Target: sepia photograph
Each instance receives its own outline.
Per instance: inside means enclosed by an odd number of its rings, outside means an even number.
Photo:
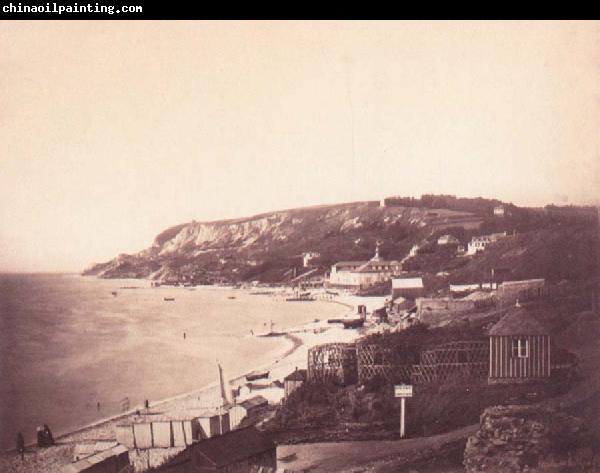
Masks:
[[[0,0],[0,40],[0,473],[600,473],[600,21],[216,20],[143,21],[144,1],[126,6]],[[62,20],[29,19],[38,12],[59,15]]]

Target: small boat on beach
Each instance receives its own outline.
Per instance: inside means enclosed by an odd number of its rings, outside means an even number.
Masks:
[[[264,370],[260,371],[254,371],[245,375],[245,377],[247,381],[252,381],[260,379],[265,379],[269,377],[270,372],[267,370]]]
[[[236,296],[228,296],[228,299],[232,299],[230,300],[236,299]]]
[[[299,302],[314,301],[317,299],[313,297],[312,297],[310,292],[304,292],[306,293],[301,293],[296,295],[296,296],[288,298],[286,298],[286,302]]]
[[[365,319],[348,319],[342,321],[343,325],[345,329],[360,328],[364,326]]]
[[[114,296],[117,296],[118,295],[117,291],[113,291],[110,293]]]
[[[173,297],[164,297],[163,300],[166,301],[175,301],[175,298]]]

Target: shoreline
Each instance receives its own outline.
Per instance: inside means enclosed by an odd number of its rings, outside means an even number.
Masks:
[[[115,422],[136,414],[137,411],[142,411],[146,408],[142,405],[133,408],[127,411],[99,419],[86,425],[80,426],[66,432],[61,432],[54,436],[56,441],[97,428],[101,427],[108,423]],[[256,367],[245,373],[234,376],[229,381],[230,384],[236,383],[244,379],[246,374],[251,372],[269,368],[291,355],[303,345],[302,339],[290,333],[286,333],[280,336],[287,339],[291,344],[278,359],[260,367]],[[204,393],[219,386],[217,382],[211,382],[211,383],[197,389],[169,397],[160,399],[153,402],[149,400],[149,407],[151,408],[186,399]],[[37,448],[36,443],[31,443],[26,445],[27,448]],[[16,449],[3,450],[7,454],[14,453]],[[295,328],[297,329],[309,324],[308,323]],[[56,444],[65,445],[64,443],[57,442]]]
[[[272,371],[284,366],[300,348],[307,344],[300,335],[315,330],[316,321],[308,321],[286,329],[277,337],[286,339],[288,343],[275,352],[272,359],[264,364],[245,369],[240,373],[236,373],[227,379],[232,388],[245,384],[245,376],[252,371],[267,370]],[[60,431],[55,434],[56,447],[65,447],[80,442],[90,442],[96,440],[104,440],[106,436],[106,429],[114,427],[118,422],[133,416],[138,412],[144,412],[144,405],[138,405],[126,411],[107,416],[89,423],[71,428],[64,431]],[[217,380],[196,389],[153,401],[149,401],[149,408],[161,406],[175,408],[179,403],[183,405],[187,402],[200,401],[200,396],[209,394],[220,385]],[[321,302],[332,302],[348,308],[353,307],[345,302],[325,299],[317,299]],[[2,450],[1,456],[7,457],[16,452],[15,448]],[[40,450],[35,442],[26,444],[26,448],[36,452]],[[280,376],[273,376],[272,381],[278,380]],[[105,440],[114,439],[114,432],[111,437]]]

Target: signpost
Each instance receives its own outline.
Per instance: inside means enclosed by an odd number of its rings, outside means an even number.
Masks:
[[[394,388],[394,393],[395,397],[401,399],[400,424],[400,437],[404,439],[405,433],[405,399],[408,397],[413,397],[413,385],[395,385]]]

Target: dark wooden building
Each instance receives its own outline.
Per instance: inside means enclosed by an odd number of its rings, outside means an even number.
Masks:
[[[287,399],[291,393],[307,381],[308,374],[306,369],[299,369],[295,368],[297,369],[291,373],[284,378],[284,387],[285,399]]]
[[[255,426],[231,431],[223,435],[207,439],[192,445],[191,450],[191,456],[192,472],[197,473],[206,473],[210,472],[231,473],[261,471],[270,471],[275,472],[277,467],[276,452],[276,445],[263,433],[258,431]]]
[[[491,329],[489,333],[490,352],[489,357],[489,375],[488,380],[489,384],[502,383],[520,383],[546,380],[550,375],[550,335],[533,317],[520,307],[516,307],[509,312],[497,323]]]

